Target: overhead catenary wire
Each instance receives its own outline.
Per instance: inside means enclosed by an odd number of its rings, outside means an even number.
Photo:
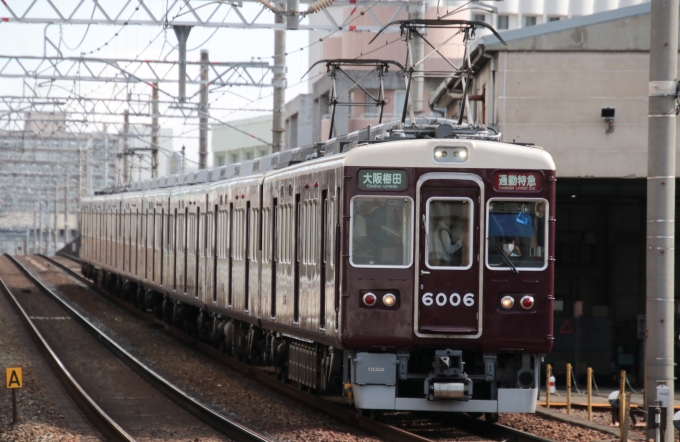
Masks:
[[[97,91],[105,89],[108,83],[104,83],[94,88],[82,88],[83,83],[74,81],[74,90],[68,94],[70,102],[60,109],[72,109],[79,112],[84,111],[89,108],[94,109],[93,106],[77,105],[78,96],[93,96]],[[227,94],[232,95],[248,102],[245,105],[228,110],[227,117],[211,116],[212,119],[220,123],[225,123],[224,119],[240,111],[247,110],[255,103],[271,96],[271,94],[262,94],[262,90],[260,90],[260,96],[256,99],[251,99],[232,90],[227,89],[221,93],[219,97],[210,101],[216,103]],[[380,2],[376,1],[363,11],[351,18],[345,23],[343,23],[343,28],[331,32],[317,41],[313,42],[306,46],[286,54],[291,54],[304,50],[322,42],[325,38],[329,38],[356,21],[367,11],[368,11]],[[194,133],[196,129],[190,127],[189,119],[195,117],[183,111],[181,111],[184,116],[184,130],[179,134],[174,134],[179,136],[186,134]],[[93,125],[98,129],[97,125],[101,123],[104,119],[93,115],[92,118],[88,118],[81,123],[73,123],[73,127]],[[139,87],[135,85],[127,85],[121,89],[112,89],[111,94],[123,94],[138,93]],[[310,8],[317,12],[328,6],[321,2],[315,2]],[[295,87],[305,82],[312,80],[323,74],[319,74],[302,81],[287,86],[288,89]],[[140,51],[136,58],[143,54],[151,45],[165,30],[162,30],[145,48]],[[374,49],[366,54],[361,54],[358,58],[374,52],[397,41],[397,39],[392,42],[388,42],[383,46]],[[117,33],[103,45],[95,50],[100,50],[120,35]],[[173,20],[180,15],[188,13],[183,6]],[[106,109],[120,109],[123,105],[118,106],[107,106]],[[203,44],[207,43],[217,33],[214,31]],[[116,122],[112,126],[118,126],[122,123]],[[176,102],[178,101],[171,95],[168,95]],[[166,21],[168,8],[166,3]],[[136,7],[133,15],[140,8]],[[160,115],[161,121],[165,115]],[[167,108],[163,113],[167,115]],[[175,50],[174,46],[169,53]],[[172,24],[168,21],[167,25]],[[122,26],[119,31],[124,29]],[[50,87],[54,86],[50,83]],[[164,41],[164,48],[166,43]]]

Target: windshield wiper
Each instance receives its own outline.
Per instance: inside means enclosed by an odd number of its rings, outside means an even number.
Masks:
[[[503,259],[510,268],[511,272],[515,274],[519,274],[518,270],[514,265],[508,256],[504,253],[502,248],[496,243],[493,244],[493,245]]]

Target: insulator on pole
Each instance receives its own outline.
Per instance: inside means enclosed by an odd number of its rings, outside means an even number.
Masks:
[[[256,0],[257,2],[261,4],[266,8],[273,12],[278,13],[284,13],[286,12],[278,8],[268,1],[266,0]]]
[[[318,12],[332,5],[333,1],[334,0],[316,0],[315,2],[311,4],[307,10],[302,14],[300,15],[305,15]]]

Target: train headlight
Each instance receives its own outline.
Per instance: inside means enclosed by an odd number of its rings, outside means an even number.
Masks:
[[[375,294],[369,292],[363,295],[363,300],[364,304],[368,306],[372,306],[376,304],[377,298]]]
[[[390,293],[384,295],[382,299],[385,306],[390,307],[394,306],[396,303],[396,299],[395,295],[394,295]]]
[[[434,149],[433,156],[434,161],[440,163],[465,163],[468,159],[468,151],[466,147],[462,146],[439,146]]]
[[[534,298],[531,296],[527,295],[523,297],[522,298],[520,302],[521,306],[525,309],[531,309],[534,305]]]
[[[501,300],[501,306],[506,309],[509,309],[513,307],[514,303],[515,302],[513,297],[509,296],[504,296]]]

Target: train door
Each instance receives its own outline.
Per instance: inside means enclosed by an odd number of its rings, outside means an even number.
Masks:
[[[419,273],[417,277],[418,300],[415,310],[416,333],[420,336],[461,337],[481,335],[481,291],[479,253],[480,247],[480,210],[481,180],[472,175],[435,173],[426,175],[419,182],[418,216],[420,228],[419,241]]]

